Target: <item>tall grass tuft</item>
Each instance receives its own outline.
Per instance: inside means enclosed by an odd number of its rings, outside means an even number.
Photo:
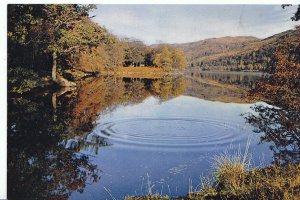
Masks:
[[[246,184],[246,178],[247,174],[250,169],[251,165],[251,156],[249,153],[250,140],[248,140],[246,146],[244,153],[242,153],[240,149],[232,154],[229,154],[227,150],[223,154],[215,156],[214,159],[213,166],[215,170],[214,174],[215,180],[215,187],[217,190],[222,188],[223,192],[230,192],[235,195],[241,193],[247,193],[249,189]]]

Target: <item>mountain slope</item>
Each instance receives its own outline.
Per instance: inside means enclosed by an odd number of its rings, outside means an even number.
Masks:
[[[265,68],[274,64],[274,52],[277,46],[288,36],[293,37],[295,34],[295,30],[290,30],[283,32],[264,39],[259,39],[254,37],[246,36],[230,37],[214,38],[203,40],[197,42],[178,44],[174,44],[172,45],[182,50],[186,56],[191,67],[198,67],[204,70],[237,70],[235,71],[244,70],[262,70]]]
[[[241,49],[243,47],[252,42],[259,41],[259,39],[254,37],[249,36],[245,36],[231,37],[227,36],[227,37],[216,38],[212,38],[199,41],[195,42],[179,44],[174,44],[172,45],[176,47],[182,49],[185,54],[189,60],[195,59],[220,53],[224,53],[228,51]]]

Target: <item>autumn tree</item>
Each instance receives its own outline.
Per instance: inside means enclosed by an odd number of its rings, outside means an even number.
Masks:
[[[108,61],[108,56],[105,49],[105,45],[99,45],[96,47],[92,47],[90,50],[81,52],[79,56],[78,69],[79,67],[82,71],[91,72],[99,72],[104,70]]]
[[[282,108],[291,108],[300,111],[300,105],[299,101],[300,97],[300,37],[300,28],[298,25],[297,29],[297,37],[291,38],[286,38],[286,39],[277,50],[275,53],[276,61],[275,66],[267,69],[267,77],[257,82],[255,86],[251,91],[251,95],[265,99],[265,101],[271,104],[274,104]]]
[[[162,45],[161,44],[155,51],[154,49],[153,63],[155,66],[160,67],[166,70],[175,69],[182,69],[186,67],[187,65],[186,59],[184,55],[181,50],[175,48],[170,46]]]
[[[82,51],[79,56],[79,60],[78,63],[73,64],[79,69],[83,71],[92,72],[100,72],[100,73],[105,70],[114,70],[118,67],[122,66],[124,61],[124,48],[123,46],[124,44],[111,34],[107,32],[104,37],[101,41],[99,45],[95,47],[93,47],[85,51]]]
[[[172,54],[172,58],[173,62],[172,63],[172,67],[176,69],[182,69],[186,67],[187,65],[187,61],[183,53],[180,49],[175,49],[177,48],[173,49]]]
[[[253,89],[249,93],[250,97],[259,98],[272,105],[273,106],[257,105],[252,108],[257,114],[248,114],[246,118],[249,123],[256,127],[256,132],[262,132],[264,133],[261,138],[262,142],[272,142],[271,149],[274,153],[274,160],[276,164],[300,163],[300,131],[300,126],[300,25],[296,29],[296,37],[287,37],[275,52],[276,61],[274,66],[266,69],[267,74],[263,79],[256,82]],[[298,6],[296,13],[290,18],[294,21],[300,20],[300,6]],[[288,5],[284,5],[281,7],[285,8]]]
[[[253,107],[255,114],[248,113],[246,117],[248,123],[252,124],[256,128],[255,131],[264,133],[261,137],[261,142],[272,142],[270,147],[274,154],[273,156],[275,164],[283,164],[300,163],[300,97],[300,29],[299,25],[296,29],[297,37],[292,38],[288,37],[278,48],[275,53],[276,60],[274,67],[268,68],[266,76],[261,80],[257,81],[254,87],[250,92],[250,97],[255,97],[259,99],[262,99],[270,105],[257,105]],[[295,13],[294,21],[298,19]]]
[[[118,67],[122,66],[124,61],[124,50],[122,42],[117,39],[117,38],[112,36],[111,40],[110,41],[106,46],[106,50],[108,57],[108,61],[106,65],[106,68],[111,70],[115,70]]]
[[[166,70],[170,70],[172,67],[172,55],[167,46],[163,46],[157,50],[154,56],[153,64],[158,67],[160,67]]]

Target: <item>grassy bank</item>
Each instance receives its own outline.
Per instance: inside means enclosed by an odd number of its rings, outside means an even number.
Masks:
[[[295,200],[300,199],[300,164],[296,165],[290,165],[282,167],[276,166],[271,166],[261,169],[254,169],[246,172],[241,165],[225,165],[217,171],[215,175],[216,180],[213,184],[202,187],[200,191],[189,194],[185,197],[175,198],[177,200],[204,200],[208,199],[212,200],[227,199],[232,199],[236,200],[241,199],[248,199],[252,200],[261,199],[284,200]],[[152,196],[146,196],[144,197],[130,197],[125,200],[161,200],[172,199],[168,197]]]
[[[163,69],[162,68],[154,67],[150,67],[144,66],[146,67],[120,67],[117,69],[117,73],[121,73],[128,74],[132,73],[145,74],[159,74],[164,73]]]
[[[300,199],[300,164],[292,164],[284,166],[271,165],[264,168],[258,168],[250,169],[250,163],[247,157],[239,155],[230,156],[224,155],[216,157],[214,164],[215,170],[211,180],[203,179],[200,191],[195,191],[183,197],[173,198],[155,195],[156,196],[132,197],[127,198],[126,200],[164,200],[168,199],[185,200],[208,200],[232,199],[236,200],[241,199],[248,199],[252,200],[261,199],[284,200],[293,200]]]
[[[119,67],[114,74],[122,77],[135,78],[160,78],[167,72],[164,72],[162,68],[148,67]]]
[[[164,70],[163,68],[155,67],[119,67],[115,72],[115,74],[120,76],[134,78],[157,78],[155,77],[159,78],[163,76],[164,75],[175,75],[182,74],[184,73],[178,70]]]
[[[219,169],[216,173],[216,179],[213,186],[208,185],[202,188],[201,191],[189,195],[185,199],[197,200],[198,199],[279,199],[300,199],[300,165],[276,166],[271,166],[261,169],[254,169],[246,172],[241,165],[229,165]]]
[[[100,72],[101,75],[117,76],[121,77],[134,78],[161,78],[166,75],[175,75],[184,74],[183,71],[171,69],[169,70],[164,70],[163,68],[155,67],[150,67],[144,66],[146,67],[119,67],[113,70],[105,70]]]

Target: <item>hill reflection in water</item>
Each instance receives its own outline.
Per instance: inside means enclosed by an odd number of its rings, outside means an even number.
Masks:
[[[20,98],[9,96],[8,103],[8,182],[10,198],[38,199],[47,197],[51,198],[80,199],[84,198],[95,199],[110,198],[103,188],[111,188],[114,196],[121,199],[126,195],[141,194],[145,193],[144,177],[149,174],[153,180],[158,181],[156,190],[163,188],[162,193],[174,196],[184,194],[188,191],[188,178],[190,177],[196,181],[201,173],[207,174],[210,168],[212,156],[228,148],[235,149],[244,147],[249,135],[252,135],[252,128],[245,124],[245,120],[239,114],[250,111],[247,99],[243,98],[246,88],[250,86],[257,77],[249,75],[238,75],[210,74],[206,73],[201,75],[194,74],[190,76],[167,76],[153,79],[149,78],[145,79],[120,77],[102,77],[91,79],[76,90],[66,88],[55,92],[43,91]],[[259,163],[264,159],[261,152],[268,154],[267,145],[256,145],[260,138],[253,136],[253,147],[255,162]],[[265,162],[269,162],[269,155]]]

